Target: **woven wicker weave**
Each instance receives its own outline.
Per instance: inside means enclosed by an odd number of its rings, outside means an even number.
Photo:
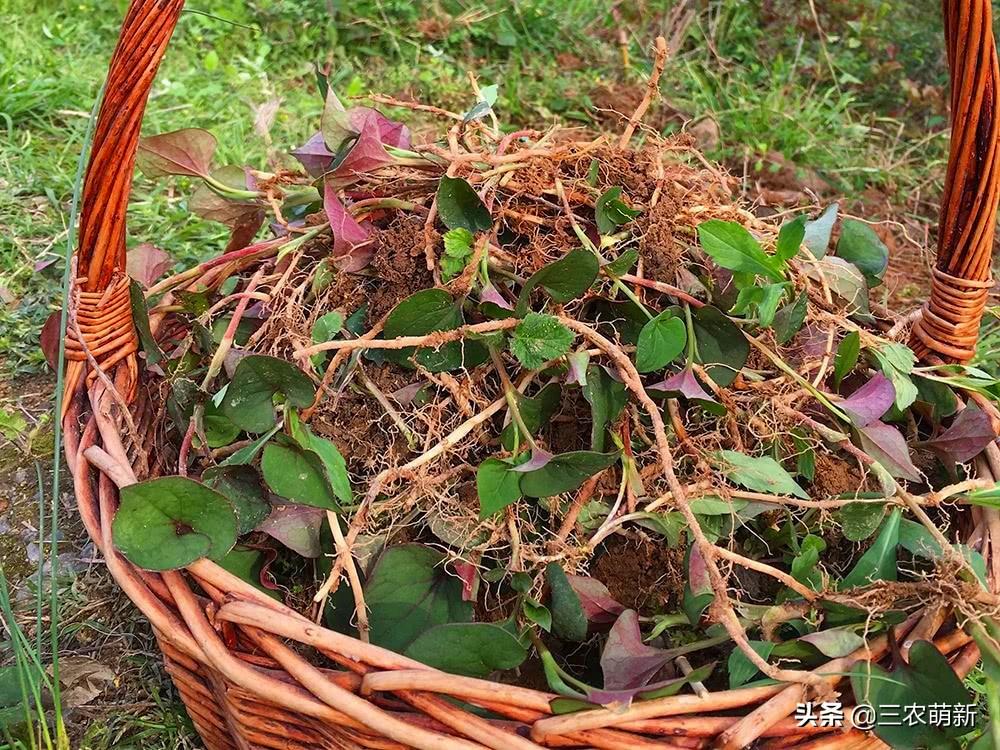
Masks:
[[[132,0],[111,64],[84,189],[68,350],[66,448],[82,520],[105,556],[111,574],[152,624],[169,672],[208,750],[357,748],[524,749],[543,746],[609,748],[744,747],[759,741],[768,747],[882,747],[880,740],[850,728],[796,727],[790,716],[807,691],[802,684],[750,687],[700,696],[682,695],[640,702],[621,712],[602,709],[553,717],[549,693],[443,674],[402,656],[317,626],[206,559],[180,572],[150,573],[131,566],[112,546],[110,524],[117,505],[117,488],[148,476],[138,439],[152,415],[139,382],[136,335],[130,318],[125,262],[125,217],[142,117],[153,78],[181,11],[182,0]],[[990,283],[990,259],[1000,182],[997,165],[996,58],[989,0],[945,0],[944,15],[952,82],[953,140],[941,215],[940,241],[932,296],[915,328],[915,343],[924,355],[963,361],[971,356]],[[960,674],[968,673],[980,655],[967,634],[954,629],[934,641]],[[888,650],[888,638],[882,635],[860,651],[818,668],[833,687],[857,659],[880,659]],[[936,637],[948,613],[936,611],[914,616],[895,628],[898,641]],[[1000,455],[987,454],[978,467],[982,477],[1000,476]],[[982,509],[981,527],[1000,528],[998,512]],[[489,710],[492,719],[462,708],[452,697]],[[1000,555],[983,549],[997,581]],[[341,665],[341,671],[317,668],[322,662]]]

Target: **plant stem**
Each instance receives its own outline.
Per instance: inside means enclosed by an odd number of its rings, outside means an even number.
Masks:
[[[495,368],[500,376],[505,398],[513,421],[531,449],[534,455],[539,449],[524,421],[517,403],[517,397],[518,393],[508,375],[498,352],[491,346],[489,352]]]

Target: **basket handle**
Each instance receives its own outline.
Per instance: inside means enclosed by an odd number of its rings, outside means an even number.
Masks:
[[[130,284],[126,269],[126,215],[143,115],[156,72],[180,15],[185,0],[132,0],[121,27],[119,39],[110,63],[102,101],[96,121],[88,166],[83,185],[75,272],[70,297],[70,327],[66,334],[66,356],[68,361],[65,375],[62,417],[67,415],[71,401],[85,377],[91,383],[98,374],[93,364],[114,377],[118,391],[128,402],[134,398],[138,381],[138,340],[131,313]]]
[[[83,187],[77,255],[77,276],[87,278],[81,285],[85,292],[99,292],[107,288],[116,272],[123,273],[125,268],[126,211],[131,188],[142,119],[154,78],[183,6],[185,0],[132,0],[123,22],[118,42],[110,63],[104,96],[96,122],[90,157]]]
[[[981,322],[992,286],[991,263],[997,208],[1000,197],[1000,155],[998,149],[997,87],[1000,73],[994,35],[990,0],[943,0],[943,12],[951,90],[952,137],[939,221],[937,259],[933,270],[931,295],[914,327],[913,345],[919,356],[935,355],[945,361],[965,362],[973,358]]]

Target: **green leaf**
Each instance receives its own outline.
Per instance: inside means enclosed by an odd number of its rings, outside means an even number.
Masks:
[[[216,448],[229,445],[234,442],[241,432],[240,428],[232,423],[222,412],[220,407],[215,405],[214,401],[210,400],[206,403],[202,418],[202,428],[209,447]],[[200,445],[200,438],[197,443]]]
[[[879,284],[888,266],[889,250],[869,225],[853,219],[844,219],[836,251],[837,256],[855,265],[864,275],[870,287]]]
[[[812,255],[818,260],[823,258],[827,252],[833,228],[838,216],[838,203],[833,203],[825,209],[817,219],[806,222],[803,243]]]
[[[703,249],[719,266],[735,272],[752,274],[764,276],[778,282],[784,281],[779,261],[766,254],[757,241],[744,227],[734,222],[712,219],[698,225],[698,236]]]
[[[443,235],[444,249],[444,255],[441,259],[442,275],[446,281],[459,276],[465,268],[469,259],[473,253],[472,245],[474,237],[472,233],[467,229],[460,227],[448,231]]]
[[[802,327],[806,319],[808,304],[808,295],[803,292],[793,302],[786,305],[775,313],[772,326],[779,345],[787,344],[798,332]]]
[[[120,552],[136,566],[149,570],[167,570],[178,569],[204,557],[219,559],[235,545],[237,534],[237,518],[235,510],[225,496],[198,482],[182,477],[162,477],[123,487],[120,492],[120,505],[112,523],[113,541]]]
[[[830,290],[839,309],[847,315],[867,315],[870,311],[869,291],[867,283],[863,275],[857,267],[840,258],[831,256],[815,263],[809,263],[806,267],[807,276],[819,284],[825,283]]]
[[[545,466],[523,474],[520,484],[521,492],[528,497],[549,497],[576,489],[589,477],[614,464],[620,458],[618,453],[601,453],[589,451],[577,451],[555,455]]]
[[[698,361],[705,365],[707,372],[720,387],[728,387],[745,364],[748,356],[750,346],[741,330],[718,309],[712,306],[705,306],[692,311],[692,319],[697,347]]]
[[[547,632],[551,632],[552,626],[552,615],[549,609],[532,598],[528,597],[524,601],[522,607],[525,616],[528,620],[537,624]]]
[[[685,322],[677,317],[668,309],[647,322],[640,333],[635,362],[637,370],[641,373],[651,372],[661,369],[683,352],[687,341],[687,332]]]
[[[492,228],[492,219],[488,210],[471,185],[465,179],[441,176],[437,192],[437,209],[442,222],[450,229],[463,228],[473,233]]]
[[[901,509],[897,507],[889,515],[875,541],[840,583],[840,590],[866,585],[877,580],[897,581],[897,562],[896,549],[899,539]]]
[[[138,282],[133,280],[130,284],[130,301],[133,320],[143,352],[146,354],[146,364],[151,365],[155,364],[163,359],[163,354],[151,332],[148,309],[142,287]]]
[[[930,641],[919,640],[910,647],[908,662],[898,661],[892,673],[868,661],[862,661],[852,670],[851,685],[857,699],[874,706],[879,716],[885,716],[888,710],[900,711],[902,707],[917,706],[924,708],[921,714],[925,716],[932,705],[960,706],[971,703],[969,694],[947,660]],[[966,726],[950,726],[922,721],[881,721],[874,726],[873,731],[879,738],[892,747],[900,749],[938,747],[950,747],[948,740],[968,733],[970,728]]]
[[[850,541],[859,542],[865,540],[875,532],[881,523],[885,512],[886,503],[855,502],[842,507],[838,514],[844,536]]]
[[[577,249],[570,252],[561,259],[545,266],[531,276],[524,284],[515,306],[514,316],[523,317],[527,311],[531,292],[537,287],[543,288],[556,303],[563,304],[584,294],[594,282],[599,272],[599,261],[595,254],[587,250]]]
[[[836,388],[840,385],[844,377],[852,371],[857,364],[860,352],[860,335],[858,331],[850,331],[842,340],[838,346],[834,361],[834,377]]]
[[[613,233],[618,226],[626,224],[640,214],[642,210],[630,209],[620,198],[622,191],[622,187],[612,187],[603,193],[597,200],[595,204],[595,216],[599,232],[604,235]]]
[[[271,509],[267,496],[258,473],[253,467],[247,465],[212,466],[203,472],[202,480],[205,485],[215,490],[227,498],[235,510],[238,521],[238,534],[243,535],[255,529],[268,515]]]
[[[552,627],[555,634],[569,641],[580,642],[586,639],[588,622],[579,596],[572,587],[563,569],[556,562],[551,562],[546,566],[545,575],[549,588],[549,604],[552,616]]]
[[[800,545],[798,554],[793,558],[791,565],[791,573],[793,578],[815,590],[819,588],[822,583],[821,571],[817,567],[821,553],[826,550],[827,544],[822,538],[812,534],[807,534]]]
[[[777,240],[775,254],[775,258],[782,262],[786,262],[795,256],[804,242],[806,221],[805,216],[799,216],[793,220],[782,224]]]
[[[729,479],[752,491],[782,495],[790,495],[808,500],[808,495],[778,462],[769,456],[752,457],[730,450],[722,450],[718,455],[721,465],[721,469]]]
[[[729,687],[735,689],[747,683],[759,673],[758,667],[752,663],[739,647],[735,647],[730,654],[728,661]],[[762,641],[750,640],[750,645],[753,651],[766,660],[774,649],[775,644],[770,641]]]
[[[517,668],[527,657],[527,650],[517,638],[503,627],[489,623],[449,623],[436,626],[419,635],[405,650],[406,655],[430,667],[454,674],[485,678],[495,671]]]
[[[325,314],[318,318],[312,327],[311,337],[314,344],[325,343],[333,340],[340,332],[344,323],[344,315],[336,310]],[[313,365],[317,370],[321,370],[327,358],[327,352],[321,352],[312,356]]]
[[[301,421],[295,412],[289,412],[288,418],[291,437],[306,451],[311,451],[317,455],[322,462],[326,478],[336,497],[341,501],[350,504],[353,500],[353,493],[350,483],[350,479],[345,460],[336,445],[330,440],[315,435],[306,424]]]
[[[277,424],[273,428],[256,439],[251,443],[238,450],[219,464],[221,466],[232,466],[252,463],[258,454],[277,432],[281,429],[281,425]]]
[[[302,408],[310,406],[315,395],[315,387],[307,376],[291,364],[280,359],[261,355],[249,355],[240,360],[222,403],[222,411],[231,422],[247,432],[262,433],[272,428],[275,423],[273,400],[276,395],[283,395],[289,404]]]
[[[526,397],[518,393],[514,394],[521,416],[526,427],[533,436],[547,422],[559,407],[561,399],[561,386],[557,383],[549,383],[532,397]],[[516,434],[519,428],[512,422],[506,426],[501,434],[501,443],[506,450],[514,450]]]
[[[531,312],[527,314],[514,330],[509,343],[511,351],[525,368],[531,370],[540,369],[545,363],[566,353],[574,341],[574,334],[553,316]]]
[[[480,507],[480,520],[485,519],[497,513],[515,502],[523,496],[519,486],[522,474],[514,471],[510,463],[500,459],[490,458],[482,462],[478,468],[476,476],[476,484]]]
[[[625,385],[612,377],[610,373],[600,365],[592,364],[587,368],[587,382],[583,389],[584,396],[591,407],[591,449],[600,452],[604,450],[606,439],[606,429],[609,424],[618,418],[628,399],[627,391]]]
[[[778,306],[781,302],[789,285],[787,282],[758,286],[747,286],[740,289],[736,303],[731,312],[735,314],[744,315],[752,309],[756,310],[757,324],[764,328],[769,327],[773,322],[776,315]]]
[[[317,454],[310,450],[306,450],[296,445],[283,445],[273,442],[265,447],[261,464],[264,479],[274,493],[295,503],[308,506],[338,511],[340,510],[326,478],[323,462]]]
[[[639,251],[633,248],[625,251],[614,260],[604,265],[602,270],[607,274],[616,278],[628,273],[636,263],[639,257]]]
[[[462,582],[455,576],[449,575],[444,568],[444,556],[430,548],[417,544],[407,544],[390,547],[384,551],[375,565],[365,588],[365,599],[370,611],[371,643],[402,653],[424,632],[437,625],[470,622],[473,614],[473,604],[462,601]]]
[[[896,392],[895,404],[898,409],[905,410],[917,399],[918,391],[910,377],[916,361],[915,355],[911,349],[901,343],[886,343],[875,349],[871,349],[884,375],[891,380]]]
[[[461,326],[464,322],[460,305],[443,289],[427,289],[415,293],[398,304],[387,316],[382,335],[386,340],[407,336],[423,336],[437,331],[452,330]],[[436,349],[424,348],[415,351],[411,346],[390,354],[392,360],[409,367],[409,360],[415,355],[418,362],[433,373],[465,367],[474,367],[486,360],[486,349],[478,342],[452,341]]]

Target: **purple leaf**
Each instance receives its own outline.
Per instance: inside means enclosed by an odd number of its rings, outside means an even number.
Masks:
[[[290,549],[307,558],[318,558],[322,552],[320,541],[320,530],[325,518],[325,510],[309,506],[294,504],[276,504],[271,513],[260,525],[257,530],[266,533]]]
[[[967,407],[958,414],[949,428],[935,438],[926,443],[927,447],[941,454],[954,463],[963,463],[977,456],[997,437],[990,419],[983,411],[973,407]]]
[[[697,545],[696,544],[691,547],[688,568],[688,580],[690,589],[693,596],[699,596],[713,591],[707,565]]]
[[[201,217],[235,227],[244,222],[251,216],[259,215],[263,222],[263,213],[260,205],[254,201],[236,200],[224,197],[206,185],[202,185],[195,192],[189,202],[189,209]],[[248,190],[247,173],[243,168],[233,165],[227,165],[212,172],[211,177],[235,189]]]
[[[345,181],[352,181],[356,176],[370,172],[395,160],[386,152],[382,138],[383,122],[389,122],[375,110],[367,110],[359,124],[357,138],[344,158],[330,174],[337,177],[342,185]]]
[[[475,590],[477,586],[478,570],[476,566],[470,563],[459,561],[454,562],[455,571],[462,583],[462,600],[466,602],[472,602],[476,600]]]
[[[52,265],[60,258],[54,255],[47,258],[37,260],[34,264],[33,268],[35,272],[39,272]]]
[[[339,199],[335,187],[327,181],[324,188],[324,208],[334,236],[333,257],[337,266],[346,271],[357,271],[366,266],[371,259],[372,253],[368,231],[358,223]]]
[[[334,154],[327,149],[322,132],[316,132],[304,145],[292,151],[291,155],[297,159],[310,176],[317,177],[323,175],[329,166]]]
[[[571,384],[586,385],[586,373],[590,358],[589,352],[584,351],[567,354],[567,359],[569,367],[566,377],[566,383]]]
[[[678,393],[690,400],[697,400],[718,403],[713,397],[703,389],[692,369],[688,367],[681,371],[656,384],[648,386],[647,390],[659,391],[669,393]]]
[[[622,612],[609,632],[600,660],[604,678],[604,689],[612,691],[644,688],[652,679],[670,660],[670,652],[643,643],[637,614],[634,610],[628,609]]]
[[[862,449],[885,468],[892,476],[913,481],[921,481],[921,475],[919,471],[912,463],[904,437],[896,428],[880,421],[876,421],[858,429]]]
[[[481,302],[490,302],[505,310],[513,310],[513,306],[501,294],[492,284],[487,284],[480,292],[480,298]]]
[[[137,166],[148,177],[158,177],[168,175],[180,175],[200,177],[208,176],[210,172],[211,162],[217,143],[215,137],[207,131],[196,128],[189,128],[140,139],[137,158]]]
[[[165,251],[148,243],[142,243],[128,251],[126,257],[126,271],[129,276],[146,287],[150,286],[173,266],[173,260]]]
[[[552,460],[554,455],[540,448],[534,447],[530,459],[526,462],[517,466],[512,467],[510,471],[524,473],[536,470],[542,468]]]
[[[588,621],[597,624],[608,624],[613,622],[626,608],[614,599],[605,585],[596,579],[587,576],[567,575],[569,583],[579,598],[583,609]]]
[[[844,410],[858,428],[864,427],[877,420],[892,406],[896,397],[895,389],[891,381],[879,372],[846,399],[839,404],[840,408]]]

